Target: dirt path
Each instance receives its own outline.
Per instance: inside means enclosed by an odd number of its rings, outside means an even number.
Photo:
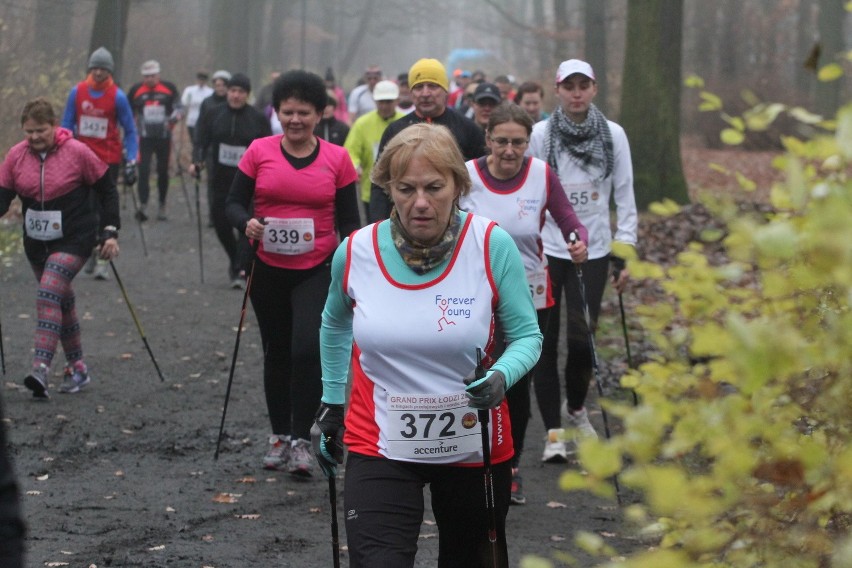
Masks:
[[[114,280],[99,282],[82,273],[75,281],[78,312],[82,320],[84,348],[94,381],[81,395],[58,395],[63,354],[55,360],[50,402],[35,403],[21,383],[30,362],[34,312],[35,282],[22,254],[0,272],[0,303],[7,367],[3,392],[13,460],[17,467],[28,530],[28,566],[215,567],[277,566],[314,567],[331,565],[329,485],[319,477],[305,483],[259,468],[269,430],[262,390],[259,334],[249,308],[219,461],[212,461],[243,292],[228,288],[225,256],[211,228],[204,227],[205,283],[200,283],[195,220],[190,220],[178,183],[171,184],[169,221],[145,224],[149,257],[143,257],[139,232],[129,210],[123,209],[122,253],[116,265],[166,380],[160,382]],[[558,490],[557,481],[565,466],[541,465],[542,423],[535,410],[522,467],[528,504],[511,508],[508,520],[512,566],[519,566],[523,556],[533,554],[551,558],[559,551],[577,557],[579,567],[594,564],[573,545],[573,531],[582,529],[597,533],[619,552],[635,549],[639,544],[627,537],[615,504]],[[417,566],[435,566],[437,553],[436,527],[428,510],[421,530]],[[347,566],[342,494],[338,500],[343,566]]]

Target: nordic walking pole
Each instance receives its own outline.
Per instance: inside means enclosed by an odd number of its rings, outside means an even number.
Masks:
[[[589,345],[591,350],[594,375],[596,387],[599,397],[599,403],[603,402],[604,393],[599,368],[595,342],[591,322],[588,304],[586,299],[585,286],[583,278],[581,264],[574,263],[578,280],[578,286],[581,298],[585,322],[587,326]],[[602,404],[600,403],[606,439],[609,440],[611,436],[607,414]],[[620,488],[617,475],[613,475],[613,483],[616,493],[617,502],[620,506],[621,502]],[[572,232],[571,237],[572,245],[577,239],[577,234]]]
[[[112,260],[110,260],[109,263],[124,298],[125,302],[128,307],[134,322],[141,337],[145,347],[155,367],[161,381],[165,380],[154,355],[151,349],[146,336],[143,330],[134,308],[129,299],[128,295],[117,270]]]
[[[622,293],[618,292],[619,307],[620,311],[623,335],[625,343],[627,361],[629,369],[633,369],[633,364],[629,338],[626,323],[626,318]],[[631,389],[634,407],[638,405],[638,398],[635,390]],[[617,281],[621,271],[616,269],[612,277]]]
[[[241,333],[245,317],[247,304],[250,292],[256,260],[256,256],[253,256],[251,265],[246,282],[246,286],[243,299],[233,354],[228,379],[224,404],[214,456],[214,461],[218,460],[220,445],[223,433],[225,420],[231,391],[237,358],[240,342]],[[252,246],[254,255],[256,255],[261,240],[256,240]]]
[[[498,564],[496,542],[497,538],[494,494],[491,456],[489,424],[491,409],[478,409],[478,417],[481,428],[484,476],[484,486],[486,505],[486,512],[488,516],[488,539],[491,545],[492,565],[496,568]],[[477,346],[476,353],[477,365],[475,369],[475,380],[485,378],[485,370],[482,364],[482,349]]]
[[[332,518],[331,521],[332,546],[333,554],[333,568],[340,568],[339,540],[337,512],[336,483],[335,476],[333,475],[328,477],[330,499],[331,513]]]
[[[137,223],[139,229],[143,253],[146,258],[148,257],[148,253],[143,225],[143,222],[140,217],[140,210],[137,201],[135,189],[125,181],[123,185],[127,194],[128,188],[132,199],[135,212],[136,212],[135,216]]]
[[[6,372],[5,355],[3,345],[2,325],[2,321],[0,318],[0,367],[2,367],[2,373],[5,377]]]
[[[202,231],[202,224],[200,202],[200,183],[201,171],[197,169],[195,177],[195,200],[197,224],[199,260],[200,266],[200,280],[203,285],[204,282],[203,246]]]

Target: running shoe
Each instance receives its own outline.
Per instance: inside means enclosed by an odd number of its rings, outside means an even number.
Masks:
[[[526,499],[523,493],[522,478],[516,471],[512,476],[511,487],[511,499],[510,503],[514,505],[525,505]]]
[[[566,419],[568,427],[574,430],[574,438],[576,444],[581,439],[589,438],[592,439],[598,439],[598,435],[596,431],[589,421],[587,409],[586,411],[585,407],[579,410],[573,411],[568,408]]]
[[[291,451],[291,447],[290,436],[281,436],[272,434],[269,438],[270,447],[263,459],[263,468],[271,470],[287,471],[289,466]]]
[[[42,363],[31,371],[24,379],[24,385],[33,392],[33,397],[39,399],[45,400],[49,398],[49,394],[47,389],[48,383],[47,377],[48,369],[46,365]]]
[[[310,440],[300,439],[293,441],[290,456],[289,473],[294,476],[302,478],[311,478],[314,461]]]
[[[145,211],[145,207],[143,204],[143,206],[139,208],[136,212],[134,216],[137,221],[143,222],[148,220],[149,218]]]
[[[233,279],[232,278],[230,286],[232,289],[236,289],[241,290],[244,288],[244,281],[238,277]]]
[[[96,268],[94,271],[94,278],[97,280],[109,280],[109,268],[108,261],[98,259]]]
[[[557,429],[549,429],[546,436],[544,448],[541,461],[549,463],[567,463],[567,453],[565,443],[565,432],[563,428]]]
[[[166,211],[166,205],[164,204],[160,204],[159,207],[157,216],[157,220],[160,221],[167,221],[168,219]]]
[[[63,380],[59,388],[60,393],[72,394],[79,392],[90,383],[91,379],[88,373],[86,365],[79,361],[71,365],[65,367],[64,372]]]

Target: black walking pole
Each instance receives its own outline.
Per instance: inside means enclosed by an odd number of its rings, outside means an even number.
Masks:
[[[595,383],[597,392],[598,392],[606,439],[609,440],[611,436],[607,414],[602,404],[603,400],[604,394],[597,357],[596,348],[591,322],[588,304],[586,299],[585,286],[582,274],[582,269],[580,263],[574,263],[578,280],[578,286],[581,298],[585,322],[587,326],[589,344],[591,351]],[[617,475],[613,475],[613,482],[616,493],[617,503],[621,504],[620,488]],[[571,233],[571,243],[576,242],[577,238],[576,233]]]
[[[114,263],[111,259],[109,263],[124,298],[125,302],[128,307],[134,322],[141,337],[145,347],[155,367],[161,381],[165,380],[149,344],[146,336],[143,330],[134,308],[129,299],[128,295]]]
[[[246,282],[246,286],[243,299],[232,359],[228,379],[224,404],[214,456],[214,460],[218,460],[219,452],[230,395],[240,342],[241,334],[246,312],[247,303],[249,296],[257,257],[253,256],[251,265]],[[252,245],[253,253],[255,256],[260,243],[259,239]]]
[[[633,364],[629,338],[626,323],[626,319],[622,293],[618,292],[619,307],[620,311],[623,335],[625,343],[628,368],[633,370]],[[631,389],[634,406],[638,406],[638,398],[635,390]],[[614,272],[614,279],[617,281],[621,271],[617,269]]]
[[[2,319],[0,319],[0,365],[2,368],[2,374],[4,375],[6,374],[5,355],[3,346],[2,323]]]
[[[136,196],[135,189],[125,180],[123,185],[127,194],[129,186],[129,192],[132,198],[134,210],[136,214],[134,216],[138,225],[144,257],[148,257],[148,253],[143,225]]]
[[[336,489],[336,484],[335,475],[328,476],[330,498],[331,514],[331,529],[332,539],[333,561],[333,568],[340,568],[339,539],[338,529]]]
[[[484,473],[484,486],[486,506],[486,512],[488,516],[488,539],[491,545],[492,562],[494,567],[498,566],[496,542],[497,538],[496,521],[491,454],[489,425],[490,415],[490,409],[478,409],[478,418],[480,422]],[[477,380],[484,378],[485,371],[482,365],[482,353],[481,348],[476,348],[477,365],[475,371],[475,376]]]
[[[203,285],[204,282],[203,248],[201,211],[200,204],[200,189],[199,187],[200,183],[201,171],[197,169],[195,177],[195,201],[197,222],[198,244],[200,271],[200,280]]]

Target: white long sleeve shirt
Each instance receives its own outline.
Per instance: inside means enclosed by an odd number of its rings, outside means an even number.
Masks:
[[[589,233],[589,259],[602,258],[610,253],[612,240],[635,246],[637,241],[638,217],[633,186],[632,162],[628,140],[622,127],[611,121],[607,121],[612,135],[614,164],[612,174],[598,183],[593,182],[594,176],[584,171],[563,151],[557,155],[558,176],[570,203]],[[559,258],[570,259],[562,233],[548,212],[542,236],[545,254]],[[527,154],[547,161],[546,149],[550,120],[545,120],[534,125]],[[616,228],[614,236],[611,228],[609,203],[612,196],[616,209]]]

